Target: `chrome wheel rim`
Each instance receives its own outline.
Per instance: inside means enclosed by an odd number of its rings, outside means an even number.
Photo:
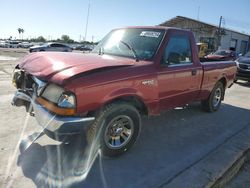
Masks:
[[[217,107],[219,104],[221,100],[222,93],[221,88],[217,88],[215,91],[213,99],[213,107]]]
[[[124,115],[120,115],[112,119],[107,126],[105,130],[105,144],[111,149],[118,149],[126,145],[130,140],[133,134],[134,130],[134,124],[132,120],[129,116]]]

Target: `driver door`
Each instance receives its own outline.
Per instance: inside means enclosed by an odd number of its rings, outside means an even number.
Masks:
[[[192,52],[191,43],[188,35],[184,34],[172,34],[169,39],[164,51],[164,54],[162,59],[161,66],[158,72],[159,93],[160,105],[161,110],[165,110],[173,107],[182,106],[196,99],[197,95],[199,94],[200,88],[200,84],[202,76],[202,71],[198,71],[202,68],[196,66],[193,62],[192,57]]]

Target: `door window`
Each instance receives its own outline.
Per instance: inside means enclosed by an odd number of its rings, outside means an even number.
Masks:
[[[192,60],[190,42],[188,36],[185,36],[178,35],[170,37],[169,41],[165,49],[164,54],[163,60],[163,64],[169,65],[173,65],[192,64]]]
[[[55,47],[59,48],[60,47],[64,47],[64,45],[58,44],[54,43],[56,44],[51,44],[51,47]]]

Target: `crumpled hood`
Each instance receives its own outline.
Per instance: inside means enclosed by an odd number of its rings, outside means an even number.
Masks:
[[[20,68],[24,70],[30,74],[39,78],[45,80],[59,84],[61,84],[69,78],[79,74],[87,72],[92,70],[104,68],[108,67],[127,66],[131,66],[135,64],[135,61],[132,59],[120,57],[116,57],[107,55],[100,55],[91,53],[89,54],[72,53],[66,52],[39,52],[37,53],[33,53],[27,56],[23,59],[19,65]]]

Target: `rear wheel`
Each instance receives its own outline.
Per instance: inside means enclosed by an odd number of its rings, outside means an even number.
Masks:
[[[119,155],[130,149],[135,142],[139,135],[141,123],[140,115],[137,109],[133,106],[127,103],[121,102],[110,104],[106,106],[101,110],[94,123],[88,131],[88,140],[92,141],[96,139],[96,140],[99,145],[103,155],[111,157]]]
[[[205,100],[201,102],[202,106],[203,109],[208,112],[213,112],[218,110],[221,104],[221,102],[223,98],[225,90],[223,84],[220,82],[218,82],[213,89],[209,97]]]

